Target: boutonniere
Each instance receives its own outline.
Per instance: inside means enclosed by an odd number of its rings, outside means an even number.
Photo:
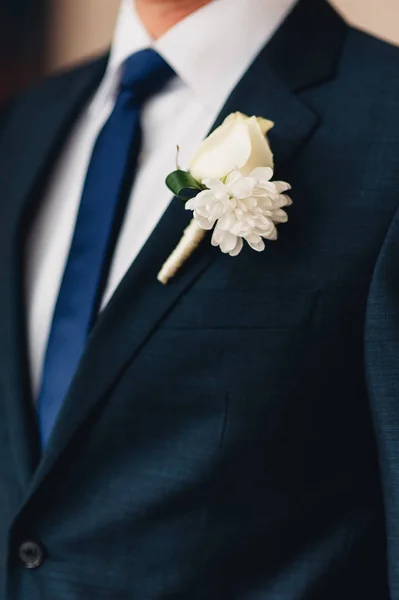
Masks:
[[[167,177],[166,184],[173,193],[185,202],[185,209],[193,212],[193,217],[178,245],[164,264],[158,276],[159,281],[165,284],[174,276],[203,240],[207,231],[214,229],[211,241],[213,246],[219,246],[223,253],[236,257],[241,251],[245,242],[254,250],[260,252],[265,249],[265,240],[277,240],[277,224],[287,222],[288,216],[283,207],[293,204],[286,192],[292,188],[287,182],[272,181],[274,165],[273,156],[266,134],[275,124],[261,117],[249,117],[241,113],[233,113],[200,145],[191,162],[189,171],[176,170]]]

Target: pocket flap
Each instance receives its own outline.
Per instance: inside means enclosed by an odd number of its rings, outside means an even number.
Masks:
[[[163,327],[177,329],[187,329],[210,328],[214,329],[233,328],[252,328],[287,329],[298,327],[309,327],[318,302],[319,294],[318,290],[278,289],[256,291],[238,290],[196,290],[192,290],[177,303],[172,311],[163,323]]]

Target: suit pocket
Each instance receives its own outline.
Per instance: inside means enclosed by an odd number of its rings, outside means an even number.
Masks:
[[[316,314],[320,295],[318,290],[276,289],[252,291],[244,290],[198,290],[190,292],[179,301],[163,323],[163,327],[169,329],[255,329],[288,330],[294,328],[306,328],[310,327]]]

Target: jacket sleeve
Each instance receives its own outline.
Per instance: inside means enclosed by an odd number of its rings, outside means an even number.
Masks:
[[[12,101],[11,100],[0,106],[0,143],[1,143],[3,135],[4,132],[6,127],[9,116],[11,112],[12,105]]]
[[[399,209],[398,209],[381,250],[375,269],[370,289],[366,316],[365,335],[365,365],[371,409],[379,457],[386,523],[387,557],[391,595],[389,600],[399,600],[399,276]]]

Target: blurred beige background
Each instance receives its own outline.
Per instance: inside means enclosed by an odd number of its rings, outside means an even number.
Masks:
[[[49,45],[50,50],[47,70],[54,70],[78,61],[86,56],[98,53],[109,45],[119,5],[119,0],[52,0],[52,9]],[[399,44],[399,0],[332,0],[332,2],[352,23],[385,39]]]

